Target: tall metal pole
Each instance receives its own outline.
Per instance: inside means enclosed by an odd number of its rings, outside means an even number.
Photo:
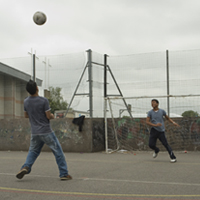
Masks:
[[[89,83],[89,106],[90,118],[93,118],[93,83],[92,68],[92,52],[90,48],[88,51],[87,49],[88,55],[88,75],[89,81],[88,79]]]
[[[105,126],[105,150],[107,154],[108,152],[108,140],[107,125],[107,98],[106,100],[107,94],[107,56],[108,55],[104,54],[104,118],[105,122],[104,120]]]
[[[47,84],[46,73],[46,67],[47,63],[46,58],[45,56],[45,61],[42,62],[45,64],[45,72],[44,70],[45,76],[45,89],[47,89],[47,85],[46,82]]]
[[[108,55],[104,54],[104,98],[108,97],[107,96],[107,56]]]
[[[27,53],[31,55],[31,70],[33,70],[33,55],[32,51],[33,53],[32,49],[31,47],[31,52],[29,52]],[[32,79],[33,79],[32,75],[31,78]]]
[[[33,54],[33,81],[36,81],[36,77],[35,70],[36,72],[35,67],[35,54]]]
[[[107,65],[108,69],[109,70],[115,84],[119,92],[121,97],[123,97],[123,94],[122,93],[120,89],[114,76],[109,66],[110,65]],[[131,111],[130,111],[126,102],[124,98],[123,99],[123,101],[125,105],[127,110],[129,113],[131,117],[132,119],[133,117]]]
[[[76,95],[78,95],[76,93],[81,82],[87,67],[88,67],[88,62],[84,69],[78,83],[75,90],[70,102],[68,105],[68,107],[65,113],[64,118],[65,118],[69,110],[75,96]]]
[[[52,67],[50,64],[50,60],[48,58],[48,83],[47,87],[49,90],[50,84],[50,67]]]
[[[170,95],[169,86],[169,53],[167,49],[166,51],[166,68],[167,82],[167,108],[168,116],[170,116],[170,104],[169,93]]]

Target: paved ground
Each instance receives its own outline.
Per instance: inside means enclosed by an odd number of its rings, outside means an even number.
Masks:
[[[176,152],[178,162],[173,164],[169,162],[169,158],[166,152],[161,152],[156,159],[152,159],[152,152],[118,153],[111,154],[99,153],[65,153],[70,174],[73,176],[73,180],[67,181],[59,181],[57,166],[53,154],[49,152],[42,152],[40,156],[34,165],[31,174],[25,176],[22,180],[18,180],[15,176],[21,166],[25,160],[27,152],[6,152],[0,151],[0,199],[3,200],[48,200],[65,200],[108,199],[140,199],[151,200],[168,199],[172,200],[185,199],[200,199],[200,152]]]

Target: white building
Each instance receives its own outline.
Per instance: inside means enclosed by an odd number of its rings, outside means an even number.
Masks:
[[[0,62],[0,119],[20,118],[24,117],[24,112],[23,103],[24,99],[28,96],[28,94],[26,90],[26,83],[31,79],[30,75],[18,70],[11,67]],[[40,86],[42,85],[42,80],[38,79],[36,79],[37,85]]]

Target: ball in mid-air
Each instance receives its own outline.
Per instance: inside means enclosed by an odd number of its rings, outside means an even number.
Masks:
[[[37,11],[33,16],[33,21],[38,25],[42,25],[46,22],[47,18],[45,14],[43,12],[39,11]]]

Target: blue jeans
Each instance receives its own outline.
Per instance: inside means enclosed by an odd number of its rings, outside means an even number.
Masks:
[[[54,133],[55,132],[53,132],[49,134],[37,135],[31,135],[31,138],[29,150],[26,160],[25,164],[23,165],[21,169],[24,167],[29,167],[29,169],[28,173],[32,172],[31,171],[31,168],[35,161],[39,155],[44,144],[46,144],[52,151],[56,159],[57,164],[59,169],[60,174],[60,178],[61,177],[68,175],[67,165],[63,151],[61,146],[57,138]]]

